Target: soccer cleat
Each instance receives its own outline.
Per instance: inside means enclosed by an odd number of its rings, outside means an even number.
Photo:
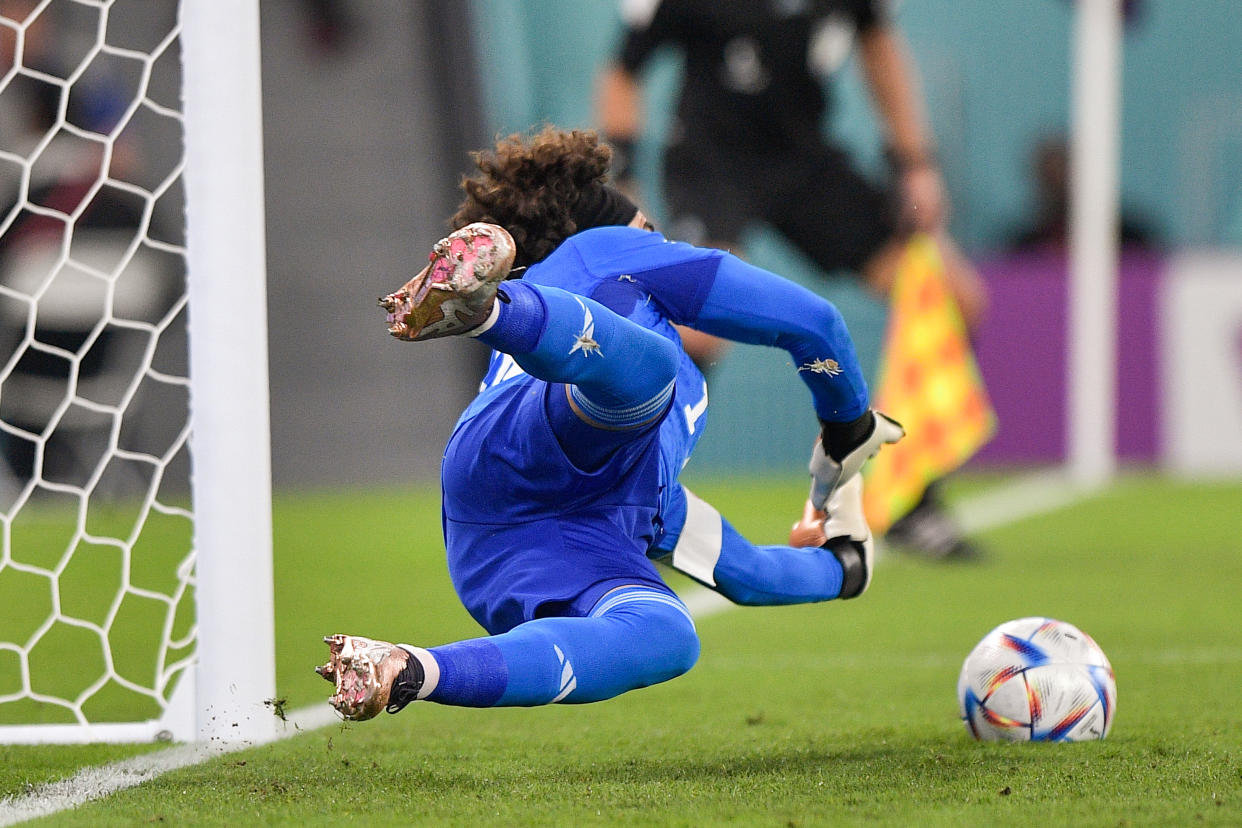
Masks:
[[[346,720],[362,721],[374,718],[382,709],[394,714],[416,698],[423,681],[423,672],[418,660],[403,648],[389,643],[356,636],[338,634],[324,637],[330,649],[329,661],[315,670],[322,677],[334,683],[335,691],[328,701]]]
[[[455,231],[435,244],[427,266],[396,292],[380,298],[379,303],[388,313],[386,321],[390,335],[406,341],[419,341],[464,333],[477,327],[487,319],[492,307],[497,287],[511,272],[516,249],[513,239],[505,229],[497,225],[477,222]]]

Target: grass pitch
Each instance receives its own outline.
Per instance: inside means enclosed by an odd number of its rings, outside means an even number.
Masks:
[[[1180,484],[1156,478],[1134,478],[1097,497],[980,535],[989,556],[978,564],[940,564],[892,554],[883,557],[871,591],[858,601],[789,608],[733,609],[699,620],[703,656],[692,672],[676,680],[597,705],[473,711],[420,704],[369,723],[334,726],[188,768],[47,820],[47,824],[319,824],[552,825],[990,825],[1006,823],[1078,825],[1242,824],[1242,714],[1236,701],[1242,675],[1242,484]],[[278,690],[292,708],[323,702],[329,687],[310,670],[324,658],[323,633],[342,631],[432,645],[479,632],[452,595],[440,549],[438,504],[433,492],[283,497],[276,502]],[[1034,613],[1062,618],[1090,632],[1110,657],[1118,679],[1118,711],[1111,736],[1101,744],[1003,745],[973,743],[956,717],[955,682],[962,659],[980,637],[999,622]],[[802,495],[802,485],[703,481],[694,488],[758,540],[782,538]],[[0,748],[0,796],[151,746]]]

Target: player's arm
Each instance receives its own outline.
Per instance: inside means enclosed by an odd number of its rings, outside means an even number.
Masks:
[[[711,276],[711,283],[693,319],[676,320],[703,332],[738,342],[781,348],[789,353],[798,374],[811,392],[814,411],[823,422],[850,422],[868,411],[868,390],[845,322],[835,305],[803,287],[730,254],[722,254]]]
[[[664,562],[737,603],[749,605],[775,605],[857,597],[867,589],[874,559],[872,538],[861,511],[861,479],[855,478],[834,496],[832,518],[826,522],[822,514],[807,537],[792,537],[789,545],[758,545],[745,538],[712,506],[679,484],[669,494],[662,522],[663,531],[648,552],[650,558]]]
[[[896,441],[902,434],[900,427],[870,409],[867,387],[845,322],[835,306],[810,290],[722,251],[663,242],[667,264],[627,275],[658,303],[672,322],[732,341],[778,347],[789,353],[800,378],[811,392],[813,407],[823,427],[811,468],[817,484],[811,496],[820,510],[835,488],[848,480],[883,443]]]
[[[705,332],[740,342],[780,347],[789,353],[799,375],[810,391],[814,408],[821,424],[821,439],[815,443],[810,467],[813,480],[811,499],[815,508],[821,511],[836,489],[849,480],[883,444],[898,441],[904,433],[896,422],[870,409],[868,391],[849,332],[838,309],[822,297],[782,277],[727,254],[721,257],[711,286],[692,326]]]

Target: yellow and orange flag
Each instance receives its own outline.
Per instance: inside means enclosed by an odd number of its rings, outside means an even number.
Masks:
[[[970,346],[962,316],[945,283],[944,267],[937,245],[929,236],[915,236],[909,243],[900,262],[891,295],[883,353],[873,406],[903,424],[907,436],[896,444],[887,446],[865,466],[864,509],[869,525],[878,536],[918,503],[927,485],[960,466],[991,438],[996,428],[996,418]]]

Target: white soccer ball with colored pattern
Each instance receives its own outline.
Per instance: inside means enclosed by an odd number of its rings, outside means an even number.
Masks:
[[[1083,741],[1104,739],[1110,731],[1116,707],[1116,685],[1111,663],[1093,639],[1072,624],[1050,618],[1032,617],[1005,622],[988,633],[964,660],[957,687],[960,715],[967,729],[975,739],[986,741]]]

